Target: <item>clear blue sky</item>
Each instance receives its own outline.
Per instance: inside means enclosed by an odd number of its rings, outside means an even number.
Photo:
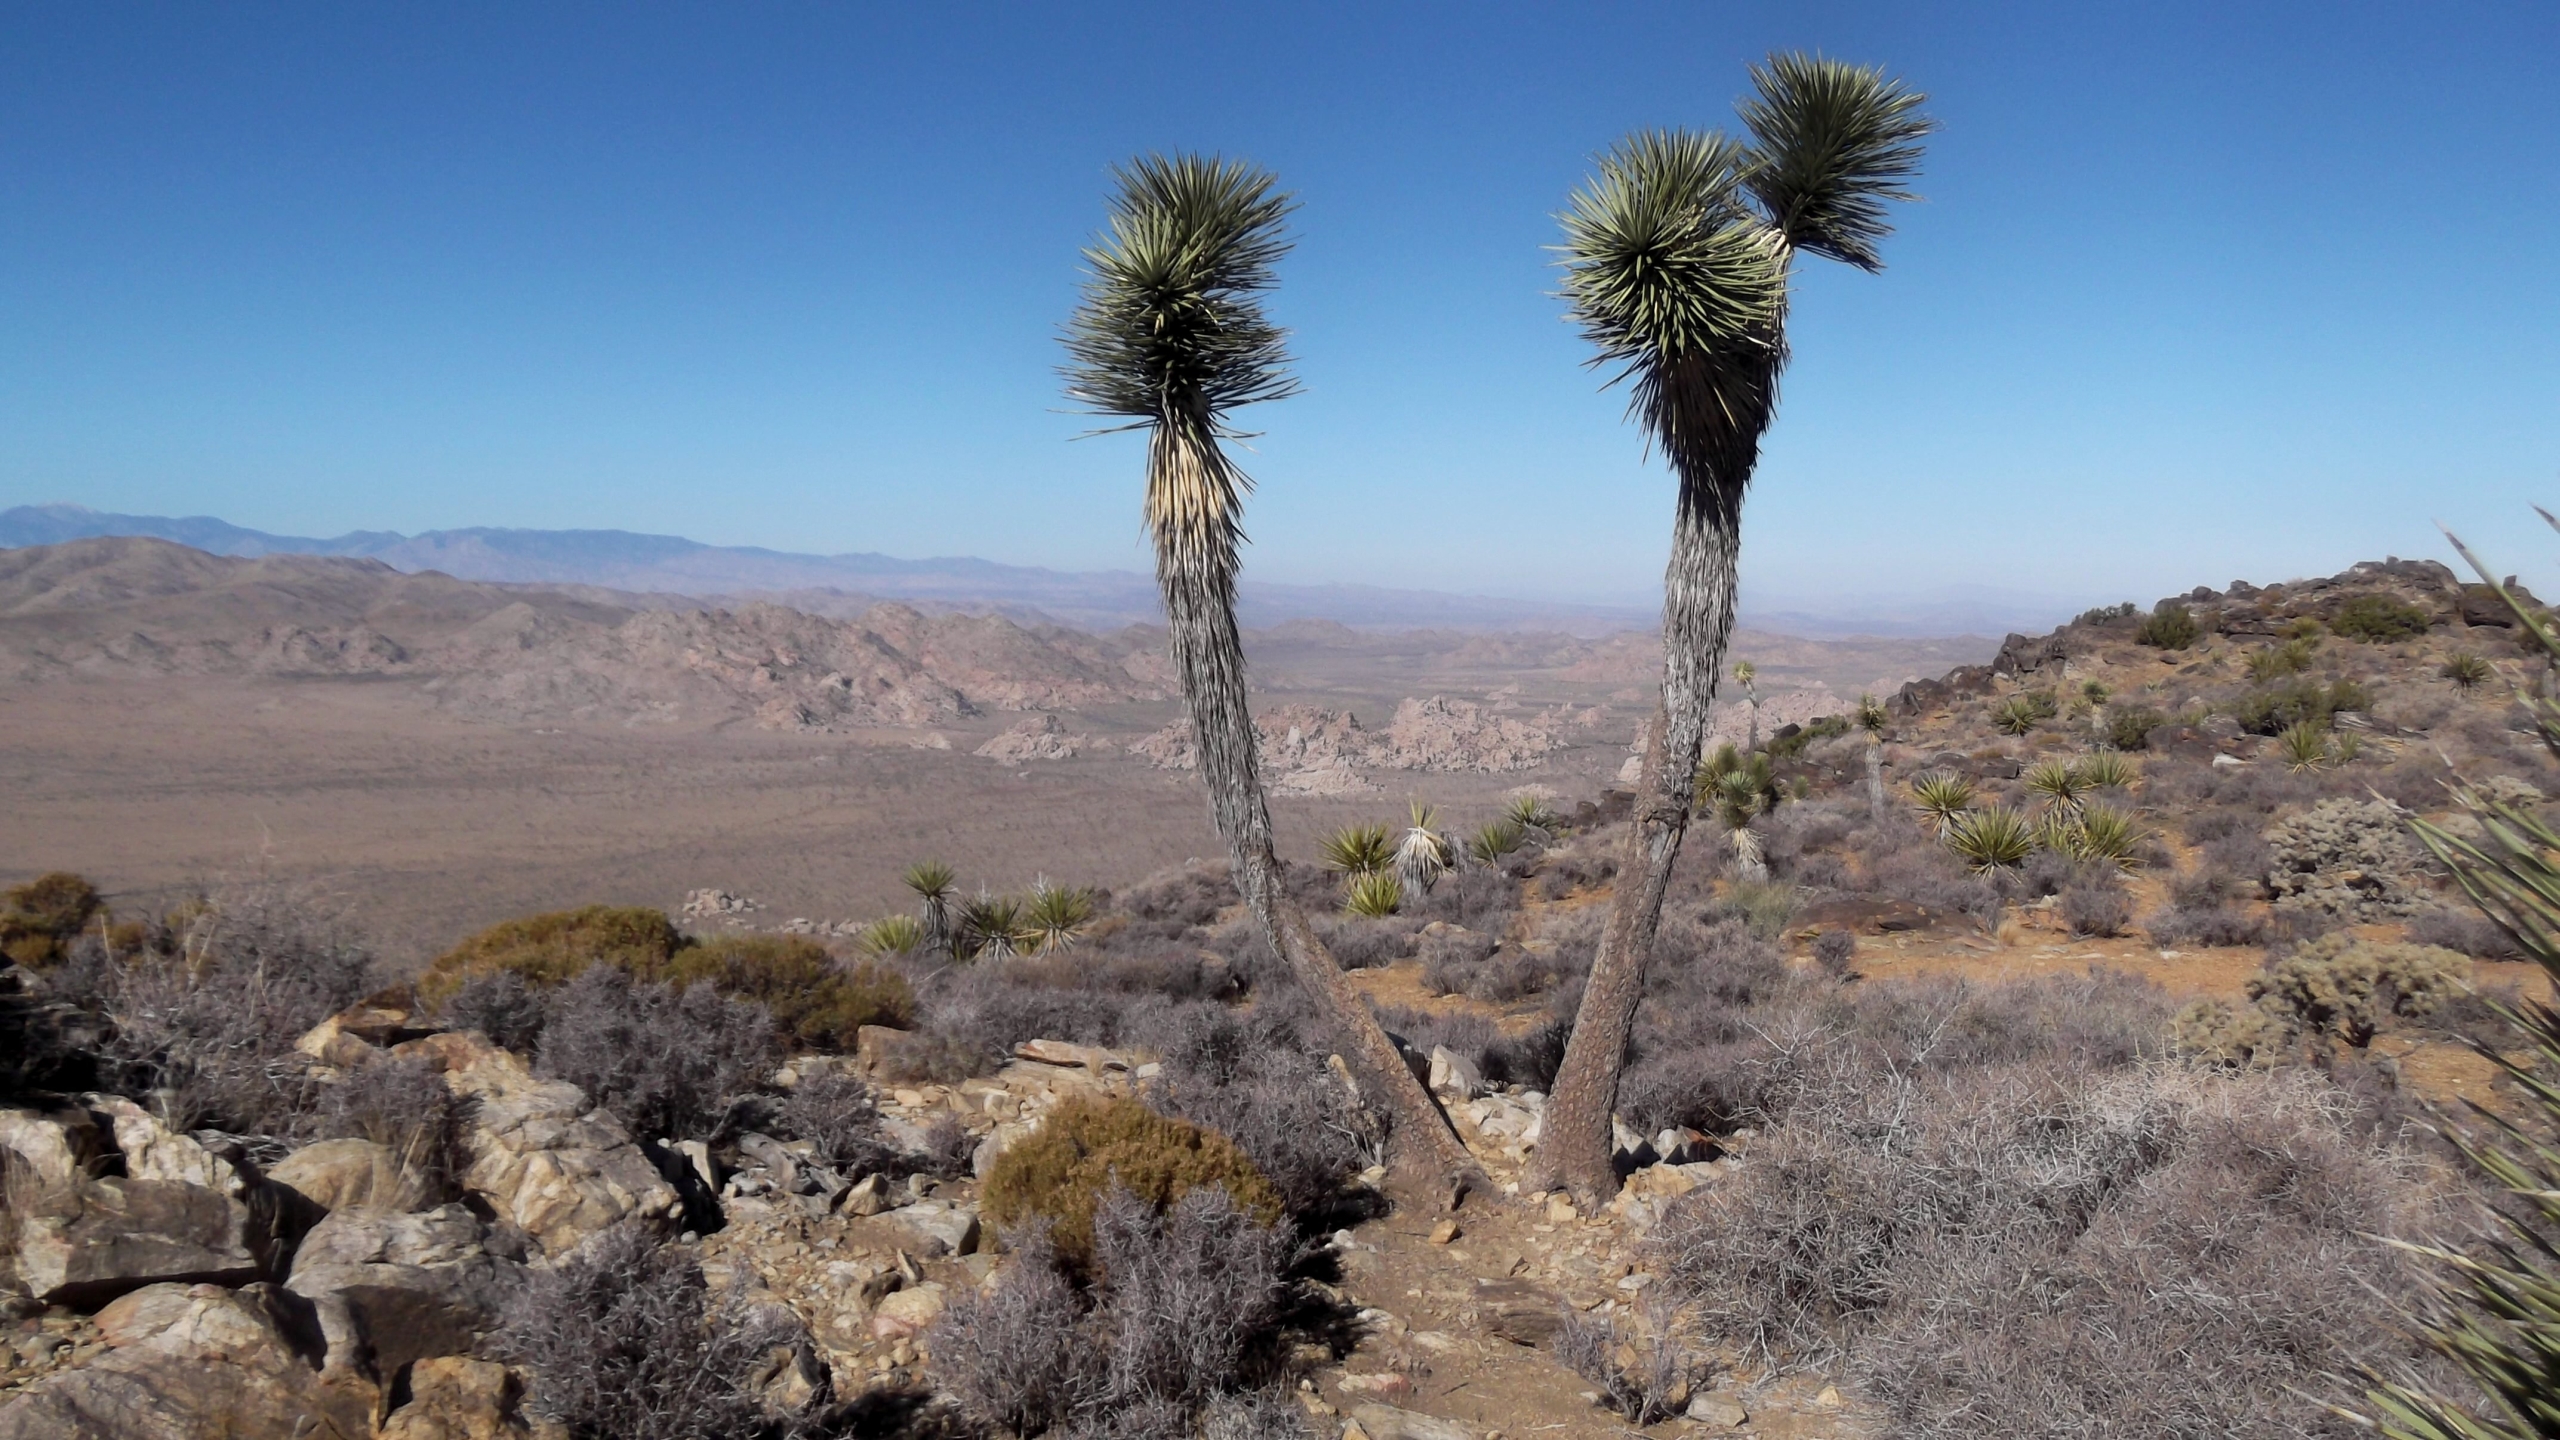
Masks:
[[[2560,539],[2519,523],[2560,496],[2560,12],[2550,4],[1207,6],[69,5],[14,2],[0,47],[0,503],[59,500],[305,533],[479,525],[653,529],[726,543],[1138,569],[1136,441],[1088,439],[1057,397],[1055,340],[1113,161],[1148,148],[1219,149],[1270,164],[1304,202],[1275,310],[1295,332],[1306,395],[1259,411],[1250,574],[1599,598],[1640,597],[1656,586],[1670,494],[1551,298],[1552,215],[1594,151],[1635,125],[1727,125],[1749,61],[1780,46],[1887,64],[1930,93],[1944,128],[1881,276],[1809,269],[1794,322],[1795,363],[1747,517],[1746,580],[1765,600],[1990,585],[2090,600],[2329,570],[2370,555],[2443,553],[2430,522],[2446,519],[2528,574]]]

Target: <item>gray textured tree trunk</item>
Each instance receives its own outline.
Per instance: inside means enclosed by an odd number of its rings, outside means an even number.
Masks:
[[[1665,586],[1663,699],[1651,724],[1610,912],[1542,1127],[1532,1185],[1566,1190],[1587,1208],[1604,1203],[1616,1191],[1611,1122],[1628,1041],[1650,961],[1664,897],[1692,809],[1708,710],[1732,627],[1739,545],[1740,482],[1751,473],[1746,460],[1723,487],[1707,465],[1683,466],[1680,505]],[[1759,423],[1751,423],[1744,454],[1755,453]]]
[[[1882,822],[1887,816],[1887,798],[1882,776],[1883,747],[1880,735],[1870,731],[1865,751],[1866,788],[1872,821]]]
[[[1264,934],[1334,1033],[1366,1103],[1383,1108],[1391,1120],[1399,1178],[1441,1186],[1434,1198],[1445,1205],[1484,1185],[1483,1173],[1300,910],[1283,892],[1258,765],[1256,738],[1247,703],[1244,662],[1235,618],[1233,548],[1209,546],[1203,563],[1160,543],[1158,577],[1168,619],[1171,653],[1185,690],[1195,744],[1215,826],[1228,847],[1235,884]],[[1150,465],[1223,465],[1223,460],[1188,449],[1173,425],[1161,425],[1150,450]]]

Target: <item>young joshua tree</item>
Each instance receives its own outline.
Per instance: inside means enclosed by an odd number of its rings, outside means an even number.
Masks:
[[[1732,668],[1733,677],[1744,689],[1748,710],[1748,726],[1745,750],[1759,750],[1760,710],[1756,694],[1756,666],[1747,659],[1735,663]]]
[[[1732,629],[1743,501],[1787,356],[1785,326],[1790,279],[1798,255],[1821,256],[1871,271],[1882,268],[1877,246],[1890,230],[1884,202],[1905,199],[1931,124],[1919,109],[1924,98],[1878,70],[1788,53],[1753,69],[1755,93],[1739,104],[1748,142],[1716,132],[1648,131],[1628,136],[1606,155],[1564,215],[1564,299],[1603,364],[1631,383],[1630,409],[1678,478],[1671,553],[1664,586],[1664,689],[1644,757],[1616,895],[1546,1118],[1536,1179],[1594,1205],[1612,1194],[1611,1113],[1665,893],[1692,808],[1705,719]]]
[[[1887,813],[1887,800],[1882,775],[1883,753],[1883,734],[1889,722],[1887,708],[1871,694],[1861,694],[1855,714],[1856,723],[1866,734],[1864,757],[1867,792],[1872,820],[1882,823]]]
[[[1065,329],[1067,394],[1086,408],[1148,433],[1144,517],[1155,546],[1157,575],[1214,825],[1230,851],[1235,883],[1266,937],[1336,1033],[1367,1101],[1390,1112],[1405,1175],[1471,1187],[1482,1175],[1300,910],[1283,892],[1258,761],[1234,606],[1243,499],[1251,484],[1224,451],[1234,408],[1295,394],[1281,329],[1267,320],[1260,302],[1289,243],[1282,228],[1291,203],[1267,170],[1214,157],[1150,155],[1117,169],[1108,230],[1083,253],[1090,270],[1081,303]]]

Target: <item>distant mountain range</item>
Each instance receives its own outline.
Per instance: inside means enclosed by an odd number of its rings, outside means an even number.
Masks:
[[[0,510],[0,549],[110,536],[155,537],[230,557],[294,554],[372,558],[403,572],[437,571],[463,580],[581,586],[712,599],[769,600],[816,614],[848,616],[884,598],[940,609],[992,611],[1097,631],[1160,618],[1153,578],[1131,571],[1068,572],[961,557],[903,559],[872,553],[821,555],[710,545],[678,537],[613,530],[539,530],[475,527],[416,534],[364,530],[330,538],[276,535],[209,518],[109,514],[69,503]],[[1528,630],[1590,635],[1655,627],[1658,612],[1646,607],[1549,602],[1354,585],[1304,586],[1247,581],[1241,587],[1242,622],[1255,628],[1309,618],[1374,629]],[[2052,602],[2023,597],[1970,594],[1883,605],[1852,616],[1788,611],[1744,616],[1747,625],[1802,635],[1998,633],[2013,626],[2050,624]]]

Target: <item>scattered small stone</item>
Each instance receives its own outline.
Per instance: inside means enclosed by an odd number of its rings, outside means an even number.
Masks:
[[[1688,1419],[1716,1429],[1732,1429],[1745,1424],[1750,1417],[1744,1407],[1729,1397],[1698,1393],[1690,1399],[1685,1413]]]
[[[1428,1237],[1431,1244],[1438,1245],[1448,1245],[1458,1238],[1462,1232],[1454,1219],[1443,1218],[1433,1229]]]

